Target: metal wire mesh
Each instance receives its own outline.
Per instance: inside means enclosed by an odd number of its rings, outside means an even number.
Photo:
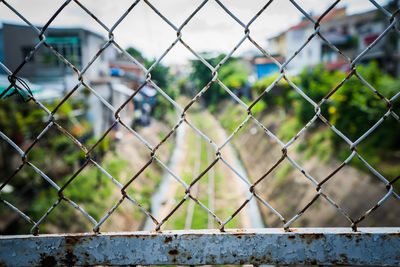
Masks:
[[[350,59],[320,33],[321,21],[341,0],[335,1],[316,19],[305,11],[297,1],[290,0],[293,6],[303,14],[314,26],[314,31],[300,47],[282,64],[251,37],[251,26],[270,5],[273,0],[268,1],[248,22],[243,22],[220,1],[215,0],[219,7],[243,28],[243,35],[238,43],[234,44],[230,52],[215,66],[210,65],[204,57],[184,41],[183,29],[206,4],[206,0],[196,7],[181,25],[175,25],[152,4],[148,0],[138,0],[133,3],[110,29],[85,6],[77,0],[66,0],[41,29],[36,27],[7,1],[0,0],[0,4],[6,7],[35,31],[39,40],[15,71],[11,71],[7,66],[0,62],[0,67],[7,73],[10,84],[7,90],[1,92],[0,99],[14,88],[29,95],[30,99],[48,115],[45,127],[26,149],[22,149],[0,130],[1,139],[11,145],[21,157],[21,165],[8,177],[3,177],[0,192],[24,166],[29,166],[58,192],[58,198],[54,203],[50,203],[47,211],[39,220],[35,221],[17,207],[0,196],[0,201],[32,225],[31,233],[38,234],[39,227],[51,212],[59,206],[61,202],[65,202],[78,210],[93,226],[93,231],[99,233],[103,224],[124,201],[131,202],[153,221],[153,230],[158,231],[185,202],[191,199],[209,214],[209,220],[213,219],[219,226],[220,232],[251,201],[258,201],[259,205],[264,205],[280,219],[285,230],[289,231],[292,224],[319,198],[324,198],[343,216],[347,219],[353,230],[357,231],[357,225],[379,207],[391,196],[400,199],[399,195],[393,190],[393,185],[400,177],[388,179],[382,175],[357,152],[357,146],[372,133],[389,115],[400,122],[400,117],[393,109],[393,104],[400,96],[400,91],[390,99],[384,96],[366,80],[361,75],[357,70],[359,61],[391,31],[399,35],[398,20],[399,9],[392,14],[374,0],[369,0],[387,19],[389,26],[365,49],[356,58]],[[321,113],[321,108],[351,77],[355,77],[365,85],[382,101],[386,104],[387,111],[372,127],[356,140],[352,140],[330,123]],[[108,39],[86,66],[79,69],[64,57],[46,41],[46,31],[67,5],[76,5],[93,18],[93,22],[108,32]],[[312,100],[305,91],[288,78],[286,71],[287,66],[317,35],[325,44],[347,62],[350,69],[345,79],[342,81],[318,102]],[[148,69],[120,46],[114,39],[114,31],[136,6],[141,1],[149,7],[167,24],[175,31],[177,36],[174,41]],[[231,57],[247,38],[260,52],[275,63],[280,69],[280,76],[249,105],[236,96],[218,77],[218,71]],[[286,143],[282,141],[256,118],[252,115],[252,109],[280,80],[285,80],[297,94],[314,107],[314,116],[301,130]],[[349,145],[350,155],[340,166],[319,182],[298,164],[288,153],[288,148],[317,120],[322,121],[339,137]],[[358,158],[382,183],[387,189],[386,195],[358,218],[353,218],[324,192],[324,184],[354,158]],[[179,105],[152,80],[151,73],[155,68],[177,43],[180,43],[212,72],[212,79],[184,106]],[[121,106],[115,108],[94,90],[85,78],[85,74],[92,65],[109,46],[113,46],[139,67],[145,74],[145,80]],[[76,85],[67,93],[53,110],[49,110],[24,87],[18,75],[21,70],[41,47],[45,47],[76,74]],[[228,162],[221,151],[245,124],[251,121],[258,125],[267,136],[281,146],[282,154],[272,167],[252,183]],[[220,146],[188,120],[187,114],[194,103],[198,101],[213,83],[217,83],[238,103],[243,107],[243,113],[248,116]],[[157,144],[153,146],[142,136],[121,119],[120,113],[133,98],[148,84],[152,86],[179,111],[180,117],[167,135]],[[57,122],[56,115],[62,105],[78,92],[81,86],[88,88],[114,115],[113,123],[101,136],[93,146],[86,147],[71,133]],[[149,150],[148,162],[126,183],[122,184],[102,167],[92,156],[92,152],[117,125],[122,126],[139,139]],[[268,177],[286,158],[302,175],[312,183],[316,191],[312,200],[292,218],[286,218],[259,194],[257,185]],[[197,133],[199,137],[211,144],[215,151],[210,164],[191,183],[187,183],[172,171],[157,156],[158,151],[184,123]],[[63,184],[58,184],[42,170],[29,161],[29,153],[50,128],[58,130],[77,145],[85,154],[85,161],[77,171]],[[227,218],[219,218],[214,212],[198,199],[196,186],[206,173],[212,172],[216,162],[223,163],[235,173],[248,187],[250,193],[243,203]],[[140,202],[127,193],[127,188],[152,164],[158,164],[178,182],[182,185],[185,195],[165,217],[159,218],[143,207]],[[89,165],[93,165],[110,179],[121,191],[120,199],[98,222],[77,203],[65,196],[63,192],[71,183]]]

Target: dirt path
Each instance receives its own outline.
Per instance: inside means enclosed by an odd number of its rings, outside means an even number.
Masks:
[[[118,157],[128,165],[123,168],[122,172],[119,178],[119,182],[123,185],[127,183],[132,176],[146,164],[150,157],[150,151],[140,140],[128,131],[120,129],[120,140],[116,145],[115,150],[117,154],[110,152],[105,157]],[[101,231],[134,231],[142,229],[146,216],[138,207],[128,200],[125,200],[120,206],[104,224]],[[143,174],[138,177],[128,188],[128,193],[137,201],[149,211],[150,206],[149,199],[157,187],[160,182],[163,171],[158,165],[153,163],[145,170]],[[154,119],[151,124],[138,130],[139,134],[144,137],[152,146],[159,142],[159,135],[164,134],[168,131],[168,126]],[[115,202],[121,198],[121,191],[118,187],[113,185],[112,198]],[[169,153],[167,149],[161,150],[158,156],[163,162],[168,162]]]
[[[238,209],[245,200],[245,196],[240,178],[227,166],[220,159],[197,183],[197,197],[206,207],[214,212],[219,217],[221,221],[224,221]],[[190,126],[186,126],[186,133],[184,145],[182,147],[182,152],[181,161],[176,165],[181,166],[175,170],[177,175],[188,184],[195,178],[193,171],[196,166],[200,164],[200,172],[206,169],[216,157],[214,147],[198,135]],[[215,219],[209,220],[213,217],[192,200],[188,198],[168,220],[164,228],[167,229],[181,229],[188,228],[189,222],[192,229],[205,228],[218,228]],[[198,110],[188,116],[188,120],[219,146],[228,137],[217,120],[206,110]],[[168,199],[164,204],[158,216],[159,218],[167,216],[174,207],[185,197],[184,188],[181,184],[174,179],[171,179],[168,190]],[[233,219],[227,224],[226,228],[233,228],[250,227],[251,223],[247,211],[246,207]],[[236,169],[238,168],[233,149],[227,146],[223,152],[223,158]],[[211,187],[214,192],[209,192]]]
[[[237,209],[242,203],[245,199],[246,195],[244,193],[243,189],[244,183],[228,166],[224,164],[220,164],[220,169],[224,176],[224,180],[226,181],[226,188],[221,192],[217,192],[217,194],[227,194],[223,199],[227,201],[221,201],[221,203],[216,202],[216,206],[234,207]],[[211,121],[212,125],[213,132],[210,134],[218,145],[221,145],[228,137],[224,129],[220,125],[218,121],[212,115],[207,112],[205,115],[207,119]],[[235,170],[239,170],[240,168],[238,165],[237,158],[233,150],[232,146],[228,145],[223,148],[221,152],[223,157]],[[246,228],[250,228],[251,224],[250,217],[248,211],[248,205],[237,215],[240,221],[240,227]]]
[[[195,194],[201,203],[217,215],[223,222],[233,214],[242,204],[246,199],[246,191],[248,187],[226,164],[219,160],[196,184],[192,191],[197,190]],[[190,126],[183,123],[173,137],[179,139],[179,145],[175,144],[179,153],[172,152],[159,155],[164,163],[181,179],[188,184],[212,163],[216,157],[215,147],[200,137]],[[185,189],[181,183],[167,172],[156,164],[152,164],[149,168],[150,172],[160,177],[160,181],[150,181],[151,193],[151,200],[147,208],[160,223],[168,215],[185,196]],[[219,225],[211,215],[192,200],[188,198],[160,229],[211,228],[218,228]],[[154,230],[155,226],[138,208],[128,201],[124,201],[114,214],[107,220],[102,229],[106,231],[128,231],[144,229],[149,230]],[[128,161],[128,166],[124,171],[120,183],[125,184],[136,171],[140,169],[148,160],[148,150],[137,138],[125,132],[116,148],[118,155]],[[199,109],[188,116],[188,120],[216,144],[221,145],[228,137],[226,132],[220,125],[216,118],[207,111]],[[246,205],[226,226],[226,228],[248,228],[254,226],[247,208],[251,205]],[[143,128],[139,131],[152,145],[157,143],[160,131],[168,132],[163,125],[153,122],[151,126]],[[243,169],[232,146],[228,144],[221,151],[223,159],[245,176]],[[149,180],[138,178],[139,181],[132,185],[136,190],[131,192],[133,197],[140,202],[140,193],[143,188],[149,187]],[[120,191],[117,187],[113,192],[113,199],[120,199]]]

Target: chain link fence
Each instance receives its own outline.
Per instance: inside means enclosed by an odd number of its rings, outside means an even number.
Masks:
[[[326,199],[348,222],[351,229],[339,231],[324,229],[325,243],[311,244],[324,246],[338,242],[350,251],[355,244],[344,241],[346,234],[352,238],[360,233],[357,227],[364,219],[377,209],[390,197],[400,198],[399,194],[394,191],[393,185],[400,177],[384,177],[357,152],[357,146],[365,140],[389,116],[400,122],[400,118],[393,108],[393,104],[400,96],[400,91],[390,99],[384,96],[365,79],[361,75],[357,70],[358,65],[365,55],[387,35],[393,32],[398,36],[399,32],[398,15],[400,10],[391,13],[374,0],[369,0],[386,18],[388,26],[370,45],[355,58],[349,58],[320,32],[321,22],[327,14],[339,4],[340,0],[334,1],[317,19],[305,11],[297,1],[290,0],[291,4],[304,15],[306,19],[314,25],[314,31],[294,54],[281,63],[251,37],[251,26],[274,0],[269,1],[247,22],[243,22],[220,1],[215,0],[219,7],[243,28],[243,34],[239,42],[233,45],[232,50],[215,66],[210,65],[206,59],[186,42],[182,31],[198,12],[207,4],[208,0],[201,2],[181,25],[175,25],[152,4],[148,0],[135,0],[110,29],[83,4],[77,0],[68,0],[63,3],[43,27],[37,27],[13,7],[12,2],[1,0],[0,4],[15,14],[37,33],[38,41],[18,67],[13,71],[0,61],[0,68],[8,74],[9,87],[0,94],[1,101],[6,101],[5,96],[11,93],[16,93],[33,102],[48,115],[45,126],[29,146],[21,148],[0,130],[1,141],[6,142],[21,156],[21,164],[9,177],[1,177],[0,194],[0,202],[32,225],[31,229],[32,239],[25,236],[16,236],[3,239],[4,252],[16,249],[17,245],[24,247],[21,240],[27,239],[40,247],[38,241],[39,227],[60,203],[65,202],[79,211],[93,226],[93,234],[74,237],[87,240],[81,243],[79,255],[75,261],[60,263],[57,258],[39,258],[30,262],[32,264],[84,264],[84,250],[91,245],[106,242],[109,250],[106,262],[98,259],[98,254],[85,255],[89,264],[126,264],[130,259],[140,264],[175,264],[247,263],[318,264],[328,263],[349,264],[383,264],[383,256],[373,261],[372,256],[365,254],[342,258],[337,255],[327,259],[310,260],[311,256],[303,252],[289,260],[289,256],[262,258],[262,254],[239,257],[232,256],[222,261],[221,246],[233,247],[243,245],[229,239],[225,226],[252,201],[265,206],[280,219],[283,230],[277,230],[274,241],[277,245],[276,249],[279,250],[286,245],[294,249],[303,249],[302,244],[279,242],[279,236],[295,240],[298,229],[291,228],[292,224],[305,213],[310,206],[320,198]],[[351,77],[355,77],[373,92],[387,106],[387,111],[372,127],[356,140],[352,140],[328,121],[321,113],[321,108]],[[79,69],[46,41],[46,31],[68,5],[76,5],[93,18],[93,22],[108,32],[108,38],[87,65]],[[307,95],[306,88],[300,88],[287,76],[286,67],[309,43],[312,39],[319,37],[325,44],[347,62],[350,69],[345,78],[317,103]],[[121,22],[127,17],[140,1],[144,2],[167,24],[176,32],[176,39],[148,69],[138,59],[133,57],[114,40],[114,32]],[[280,70],[279,77],[249,105],[236,96],[218,77],[218,72],[245,40],[249,41],[266,57],[273,61]],[[160,246],[172,240],[175,246],[188,248],[187,253],[193,253],[182,258],[182,251],[166,250],[167,260],[161,260],[164,254],[150,257],[154,251],[143,249],[142,261],[128,257],[126,261],[112,260],[111,253],[118,254],[118,250],[122,251],[123,235],[118,242],[107,234],[101,234],[101,227],[123,202],[129,202],[138,207],[153,223],[152,228],[155,232],[138,234],[136,242],[142,238],[148,243],[153,236]],[[314,107],[314,115],[304,127],[286,143],[281,140],[257,119],[252,112],[253,107],[282,80],[286,81],[298,95]],[[351,154],[340,166],[319,182],[304,169],[289,155],[288,150],[301,135],[318,120],[327,125],[336,135],[347,143]],[[359,217],[352,217],[324,192],[324,184],[350,162],[356,156],[381,182],[381,186],[386,187],[388,193]],[[161,88],[152,79],[151,73],[177,43],[182,44],[192,55],[203,63],[213,75],[212,79],[184,106],[177,103]],[[85,78],[85,73],[110,45],[115,48],[139,67],[145,73],[145,80],[119,107],[115,107],[94,90]],[[221,151],[236,135],[240,129],[252,120],[269,137],[282,147],[282,155],[270,169],[252,183],[228,162]],[[28,86],[19,76],[20,71],[42,46],[47,49],[76,74],[76,84],[62,99],[54,109],[50,110],[31,93]],[[189,120],[187,115],[194,103],[199,101],[213,83],[218,83],[242,108],[247,117],[221,145],[217,144]],[[120,113],[146,85],[150,85],[179,111],[180,116],[173,127],[158,144],[152,145],[120,117]],[[57,121],[57,113],[63,104],[77,94],[82,86],[87,88],[115,115],[112,124],[101,136],[94,145],[87,147]],[[285,217],[265,199],[259,194],[257,186],[286,159],[315,186],[315,197],[294,216],[290,218]],[[148,148],[149,154],[148,161],[128,182],[121,184],[118,178],[111,175],[93,158],[92,153],[117,125],[124,128],[134,135]],[[189,127],[214,148],[215,152],[210,164],[193,179],[191,183],[187,183],[172,170],[156,155],[160,148],[185,124]],[[29,153],[50,129],[56,129],[76,144],[85,155],[85,161],[75,173],[63,184],[58,184],[30,161]],[[240,179],[246,184],[250,193],[241,205],[227,218],[219,218],[212,209],[198,199],[196,185],[218,162],[223,163],[237,175],[231,179]],[[152,164],[157,164],[181,184],[184,196],[165,217],[159,218],[148,210],[136,199],[127,192],[128,187],[134,185],[136,179]],[[121,193],[119,201],[107,211],[100,220],[96,220],[82,207],[72,199],[65,197],[64,192],[86,167],[94,166],[105,175],[119,188]],[[1,197],[1,192],[24,166],[31,168],[57,191],[58,199],[53,203],[49,203],[49,207],[39,220],[34,220],[11,202]],[[182,232],[177,236],[160,229],[190,198],[205,211],[219,226],[219,231],[203,232],[206,237],[202,242],[198,232],[192,235],[191,231]],[[387,249],[387,264],[400,264],[399,257],[389,253],[399,251],[399,230],[390,229],[376,231],[370,230],[373,237],[379,239],[387,235],[393,237],[389,243],[373,244],[372,239],[360,239],[370,251]],[[270,236],[268,231],[253,231],[254,239],[250,236],[250,231],[235,232],[239,237],[242,233],[253,249],[260,245],[260,240]],[[199,244],[191,251],[189,239],[206,247],[211,246],[220,252],[214,262],[207,256],[199,256]],[[75,242],[73,238],[61,234],[67,244]],[[310,231],[313,240],[317,240],[316,232]],[[40,242],[47,243],[51,239],[40,239]],[[14,265],[3,257],[6,265]],[[326,239],[325,234],[330,234],[334,237]],[[53,246],[64,246],[56,242]],[[215,242],[222,242],[219,247]]]

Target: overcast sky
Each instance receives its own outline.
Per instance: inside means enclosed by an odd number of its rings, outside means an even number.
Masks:
[[[214,1],[210,0],[195,16],[182,31],[184,41],[190,45],[195,51],[214,51],[226,53],[230,51],[243,36],[243,28],[235,21]],[[142,1],[141,1],[115,30],[115,40],[123,47],[133,46],[140,50],[149,58],[158,57],[176,38],[176,32]],[[302,14],[287,0],[275,0],[250,27],[251,35],[260,45],[265,46],[266,38],[274,35],[294,24],[300,20]],[[43,25],[64,1],[60,0],[8,0],[9,3],[34,24]],[[80,0],[83,4],[97,16],[109,29],[128,8],[134,0]],[[63,27],[83,27],[99,33],[107,37],[107,32],[101,27],[74,2],[71,2],[54,21],[52,26]],[[189,16],[202,1],[198,0],[151,0],[152,4],[177,27]],[[223,3],[242,21],[246,24],[265,4],[267,0],[224,0]],[[179,42],[164,59],[163,63],[181,63],[194,56],[186,49]],[[333,1],[329,0],[298,0],[297,2],[308,12],[319,14],[325,10]],[[349,13],[355,13],[374,8],[368,0],[342,0],[338,7],[346,6]],[[21,23],[23,22],[4,5],[0,2],[0,22],[14,22]],[[237,55],[254,48],[252,44],[246,40],[238,51]],[[378,3],[386,3],[388,0],[382,0]]]

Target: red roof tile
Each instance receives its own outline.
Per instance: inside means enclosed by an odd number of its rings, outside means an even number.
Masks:
[[[333,9],[329,12],[322,18],[321,22],[326,22],[336,18],[338,18],[338,14],[341,18],[341,15],[345,15],[346,13],[346,8],[344,7],[342,8],[335,8]],[[308,18],[304,18],[301,22],[294,26],[290,27],[287,31],[297,30],[305,27],[312,23]],[[319,16],[311,16],[316,20],[318,20]]]

